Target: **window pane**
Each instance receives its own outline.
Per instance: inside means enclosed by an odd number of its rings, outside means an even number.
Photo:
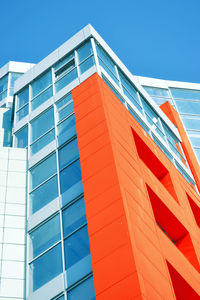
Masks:
[[[71,93],[69,94],[63,98],[61,99],[57,102],[56,101],[56,106],[58,110],[62,108],[64,106],[69,102],[72,101],[72,94]]]
[[[61,169],[79,157],[79,153],[77,139],[75,139],[69,143],[59,150],[59,168]]]
[[[24,106],[23,108],[16,112],[16,122],[20,121],[22,119],[26,116],[28,115],[28,111],[29,105]]]
[[[0,93],[7,89],[8,87],[8,74],[6,75],[2,78],[0,80]]]
[[[77,161],[72,164],[66,168],[62,171],[60,173],[60,177],[61,193],[63,193],[68,189],[78,182],[81,181],[81,174],[80,163],[78,159]]]
[[[71,290],[67,293],[67,299],[70,300],[80,300],[84,299],[91,300],[95,300],[96,298],[95,294],[94,285],[93,277],[91,277],[76,287]]]
[[[76,134],[75,119],[74,115],[71,116],[64,121],[58,125],[58,136],[64,133],[69,130],[74,129],[73,132],[74,130],[74,134]]]
[[[114,81],[119,87],[119,82],[117,78],[115,76],[110,70],[104,62],[100,59],[99,60],[100,67],[101,65],[103,68]]]
[[[89,40],[80,47],[77,50],[78,57],[79,63],[81,62],[89,56],[91,56],[89,55],[93,52],[92,51],[91,41]]]
[[[31,260],[60,240],[60,219],[59,214],[32,232],[30,234],[30,245],[29,260]]]
[[[167,89],[152,87],[143,86],[143,87],[147,92],[149,94],[152,96],[163,97],[170,97],[169,93]]]
[[[95,61],[94,62],[94,57],[92,56],[79,65],[81,75],[82,74],[85,72],[94,65]]]
[[[17,103],[16,108],[17,110],[24,105],[29,102],[29,87],[27,86],[23,91],[18,94],[17,95]]]
[[[78,77],[77,73],[77,69],[76,68],[74,69],[69,73],[68,73],[63,77],[55,83],[55,85],[56,93],[69,84]]]
[[[65,255],[65,267],[67,271],[67,281],[69,286],[81,279],[81,278],[85,276],[92,271],[90,252],[89,241],[87,227],[87,225],[69,237],[65,239],[64,243]]]
[[[54,129],[52,130],[43,136],[33,144],[31,146],[31,154],[33,155],[43,148],[55,139],[55,131]]]
[[[177,99],[187,99],[200,100],[200,91],[198,90],[193,90],[177,88],[170,88],[170,90],[172,94],[173,97]]]
[[[63,216],[63,231],[64,237],[65,237],[86,223],[86,216],[85,209],[84,198],[81,198],[81,199],[75,202],[75,203],[63,210],[62,214]]]
[[[179,112],[181,113],[194,114],[198,114],[199,116],[200,112],[200,102],[184,101],[182,101],[176,100],[176,105],[178,109]]]
[[[35,109],[42,104],[51,97],[53,96],[53,90],[52,86],[50,87],[38,96],[32,100],[31,105],[31,109],[33,110]]]
[[[53,127],[54,127],[54,115],[53,108],[52,108],[45,112],[37,118],[32,121],[31,124],[31,141],[33,141],[40,137],[40,136]]]
[[[9,73],[11,74],[10,87],[14,87],[14,82],[23,74],[21,73]]]
[[[52,77],[51,70],[48,71],[37,79],[32,83],[32,97],[30,98],[33,98],[38,94],[44,90],[46,88],[52,83]]]
[[[97,52],[97,53],[100,59],[110,70],[115,76],[116,78],[117,76],[115,66],[115,65],[112,60],[109,56],[100,45],[98,45],[96,46]]]
[[[15,134],[15,147],[22,148],[23,148],[27,147],[28,143],[28,126],[26,126],[26,127],[16,133]]]
[[[31,193],[30,196],[30,213],[32,214],[34,213],[46,205],[57,197],[58,197],[58,191],[57,176],[55,176],[49,180],[42,185]]]
[[[29,284],[30,282],[30,293],[36,290],[42,286],[46,283],[54,278],[62,272],[62,266],[61,249],[61,245],[59,244],[41,256],[29,265],[30,270],[29,268],[30,275],[30,279]]]
[[[38,185],[47,179],[56,172],[56,155],[54,154],[48,158],[38,165],[34,167],[30,170],[30,189],[33,189]]]
[[[69,54],[68,54],[62,58],[59,62],[55,64],[54,69],[55,71],[60,68],[64,65],[74,57],[74,52]]]
[[[191,142],[193,146],[195,146],[200,147],[200,136],[189,136]]]
[[[69,73],[75,66],[75,61],[73,58],[72,60],[67,63],[66,63],[56,71],[55,72],[55,77],[57,78],[64,75],[65,74]]]
[[[71,102],[71,103],[63,108],[64,109],[59,110],[58,115],[58,117],[59,121],[60,121],[66,117],[74,112],[73,102]]]
[[[194,118],[196,117],[190,117],[182,116],[182,120],[186,128],[186,129],[199,130],[200,130],[200,120],[198,117]]]

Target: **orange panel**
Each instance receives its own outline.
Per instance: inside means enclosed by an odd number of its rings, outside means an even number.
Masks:
[[[194,190],[165,155],[158,147],[98,75],[95,74],[72,91],[73,96],[82,176],[92,262],[96,296],[97,300],[146,299],[150,300],[161,299],[172,300],[179,294],[179,284],[172,274],[179,274],[187,284],[184,284],[185,289],[196,295],[200,295],[200,277],[197,271],[199,264],[199,253],[197,247],[200,243],[200,238],[197,233],[199,229],[195,221],[198,208],[194,205],[190,209],[190,203],[200,201],[199,197]],[[181,230],[175,245],[159,227],[157,223],[158,219],[164,230],[174,236],[173,225],[169,223],[174,220],[183,231],[184,238],[181,234]],[[200,177],[199,170],[193,154],[190,159],[190,165],[195,178]],[[188,141],[182,128],[180,128],[181,134],[186,151],[186,157],[190,155],[191,148],[188,147]],[[153,200],[149,198],[153,196],[147,193],[146,184],[154,194]],[[162,109],[167,113],[171,112],[171,107],[168,105]],[[177,115],[173,112],[171,117],[173,122],[177,122]],[[166,262],[172,266],[177,273],[170,272]],[[159,212],[160,208],[168,212],[167,216]],[[190,202],[187,194],[191,197]]]

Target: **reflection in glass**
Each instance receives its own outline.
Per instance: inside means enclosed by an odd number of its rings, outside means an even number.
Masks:
[[[30,201],[30,214],[32,214],[34,213],[46,205],[57,197],[58,197],[58,189],[57,176],[55,176],[49,180],[32,192],[29,197]]]
[[[32,90],[32,97],[30,98],[33,98],[49,86],[52,82],[52,77],[51,70],[48,71],[44,73],[46,74],[41,75],[40,77],[33,81],[32,86],[31,84]]]
[[[16,122],[20,121],[22,119],[26,116],[28,115],[28,111],[29,105],[24,106],[22,109],[21,109],[16,112]]]
[[[55,139],[55,130],[53,129],[43,136],[38,140],[32,144],[30,148],[31,150],[31,154],[33,155],[35,154],[51,142]]]
[[[29,283],[30,293],[31,293],[39,288],[54,278],[62,272],[62,264],[61,249],[61,245],[59,244],[44,254],[34,261],[29,265],[29,272],[30,276]]]
[[[33,110],[35,109],[46,101],[51,97],[53,96],[53,89],[51,85],[50,87],[43,92],[38,96],[31,101],[31,109]]]
[[[31,141],[33,141],[40,137],[42,135],[46,132],[52,128],[53,128],[54,124],[54,115],[53,108],[50,109],[43,113],[38,117],[31,122]]]
[[[83,282],[79,285],[74,288],[67,293],[67,299],[70,300],[81,300],[85,299],[90,300],[95,300],[96,298],[95,294],[94,285],[93,277],[90,277],[90,278]]]
[[[83,45],[77,49],[77,52],[79,63],[86,59],[92,52],[91,40],[90,42],[90,40],[86,42]]]
[[[29,234],[30,240],[30,247],[29,260],[31,260],[38,255],[46,250],[60,240],[60,220],[59,215],[57,215],[51,219]]]
[[[56,93],[69,84],[78,77],[77,70],[76,68],[74,69],[70,72],[68,73],[56,82],[55,85]]]
[[[69,130],[73,130],[74,132],[74,134],[76,134],[75,119],[74,115],[72,115],[57,126],[58,130],[58,136],[62,135],[64,133]]]
[[[74,139],[74,140],[67,144],[59,150],[58,154],[59,156],[59,168],[61,169],[79,157],[79,153],[77,139]]]
[[[92,56],[79,65],[80,73],[81,74],[83,74],[85,72],[94,65],[95,61],[94,63],[94,57]]]
[[[19,148],[23,148],[27,147],[28,143],[28,126],[25,127],[19,131],[15,133],[15,147]]]
[[[66,190],[70,188],[78,182],[81,181],[81,174],[80,163],[78,159],[77,161],[70,165],[60,172],[60,178],[61,194],[65,192]]]

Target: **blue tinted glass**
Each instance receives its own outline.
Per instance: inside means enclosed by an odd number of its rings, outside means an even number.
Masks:
[[[195,146],[200,147],[200,136],[189,136],[191,142],[193,146]]]
[[[58,110],[65,106],[68,102],[72,101],[72,94],[71,93],[69,94],[63,98],[61,99],[57,102],[56,101],[56,106]]]
[[[84,198],[81,198],[81,199],[75,202],[75,203],[63,210],[62,214],[63,216],[63,231],[64,237],[65,237],[86,223],[86,216],[85,209]]]
[[[11,76],[10,87],[14,87],[14,82],[23,74],[21,73],[11,73]]]
[[[41,114],[38,118],[34,119],[31,123],[31,141],[33,141],[40,137],[42,135],[53,127],[54,127],[54,115],[53,108],[52,108],[47,111]]]
[[[71,290],[67,293],[67,299],[70,300],[81,300],[85,299],[90,300],[94,300],[96,299],[95,295],[94,284],[93,277],[90,277],[90,278],[83,282],[79,285]]]
[[[15,147],[21,148],[25,148],[28,144],[28,126],[25,127],[21,130],[16,133],[15,134]]]
[[[92,51],[91,41],[89,40],[80,47],[77,50],[78,57],[79,63],[81,62],[89,56],[91,56],[89,55],[93,52]]]
[[[115,76],[116,78],[117,76],[115,66],[115,65],[112,60],[109,56],[100,45],[96,45],[97,53],[101,61],[103,61],[103,62],[110,70]]]
[[[75,122],[75,118],[73,114],[72,116],[71,116],[61,123],[59,124],[57,128],[58,128],[58,136],[73,128],[74,128],[74,134],[76,134]]]
[[[74,58],[74,53],[69,53],[71,54],[68,54],[65,56],[55,64],[54,69],[55,71],[62,67],[64,65],[71,60],[72,60],[73,56]]]
[[[8,87],[8,74],[6,75],[2,78],[0,80],[0,93],[7,89]]]
[[[66,168],[62,171],[60,173],[60,179],[61,193],[63,193],[68,189],[74,185],[78,182],[81,181],[81,174],[80,163],[78,159],[77,161],[72,164]]]
[[[196,117],[190,117],[182,116],[182,120],[186,128],[186,129],[199,130],[200,130],[200,120],[198,117],[194,118]]]
[[[30,240],[29,256],[29,260],[31,260],[38,255],[46,250],[60,240],[60,219],[59,214],[51,219],[29,234]]]
[[[42,185],[31,193],[30,196],[30,213],[32,214],[34,213],[46,205],[57,197],[58,197],[58,189],[57,176],[55,176],[49,180]]]
[[[56,156],[57,155],[53,154],[41,163],[30,170],[30,189],[33,189],[38,185],[47,179],[56,172],[57,169],[56,164]]]
[[[38,94],[48,87],[52,82],[52,77],[51,70],[48,71],[44,74],[35,80],[34,81],[31,86],[32,86],[32,97],[30,98],[33,98]]]
[[[113,80],[117,85],[119,85],[119,81],[118,80],[110,70],[104,62],[99,59],[99,63],[108,74]]]
[[[198,114],[199,116],[200,112],[200,102],[184,101],[182,101],[176,100],[176,105],[178,109],[179,112],[181,113],[194,114]]]
[[[124,93],[128,96],[129,94],[138,102],[139,102],[137,92],[133,85],[129,80],[129,79],[122,74],[123,73],[119,71],[119,74],[121,82],[123,86]],[[128,91],[128,94],[127,93]]]
[[[85,72],[94,65],[95,61],[94,62],[94,57],[92,56],[79,65],[80,73],[81,74],[83,74]]]
[[[6,97],[7,97],[7,90],[5,91],[0,94],[0,101]]]
[[[57,78],[63,76],[65,74],[69,73],[75,66],[75,61],[74,59],[65,64],[60,68],[56,71],[55,72],[55,77]]]
[[[54,129],[52,130],[43,136],[33,144],[31,146],[31,154],[33,155],[43,148],[55,139],[55,131]]]
[[[63,77],[56,82],[55,85],[56,93],[69,84],[78,77],[77,71],[76,67],[75,69],[68,73]]]
[[[17,95],[17,101],[16,108],[17,110],[24,105],[29,102],[29,87],[26,87],[25,89],[18,94]]]
[[[53,90],[52,86],[50,87],[38,96],[32,100],[31,105],[31,109],[33,110],[35,109],[42,104],[51,97],[53,96]]]
[[[183,89],[179,88],[170,88],[170,90],[172,94],[173,97],[179,99],[187,99],[200,100],[200,91],[198,90]]]
[[[143,86],[143,87],[148,93],[149,94],[152,96],[163,97],[168,97],[168,98],[170,97],[169,93],[167,89],[159,88],[151,87]]]
[[[28,115],[28,113],[29,105],[24,106],[23,108],[16,112],[16,121],[19,121],[24,118],[24,117]]]
[[[172,99],[165,98],[161,98],[155,97],[152,96],[152,98],[156,103],[158,106],[159,106],[166,102],[167,101],[169,101],[172,106],[174,107],[174,102],[173,104]]]
[[[68,284],[69,286],[82,278],[92,271],[91,259],[90,254],[89,240],[88,236],[87,225],[69,237],[64,240],[65,260],[65,267],[67,271],[67,278]]]
[[[78,158],[79,156],[78,146],[77,139],[75,139],[69,143],[59,150],[59,168],[61,169],[70,163],[74,160]]]
[[[30,293],[36,290],[54,278],[62,272],[62,264],[61,249],[61,245],[59,244],[41,256],[33,262],[30,264],[29,269],[30,277],[29,285],[30,289]]]
[[[73,102],[72,102],[66,106],[62,109],[59,110],[58,115],[59,121],[60,121],[66,117],[74,112]]]

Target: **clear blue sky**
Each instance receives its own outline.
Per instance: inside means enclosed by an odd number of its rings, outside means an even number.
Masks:
[[[133,74],[175,80],[200,82],[200,0],[102,0],[1,0],[1,9],[0,26],[1,30],[0,51],[0,67],[11,60],[37,63],[54,50],[83,27],[89,23],[94,27],[129,69]]]

